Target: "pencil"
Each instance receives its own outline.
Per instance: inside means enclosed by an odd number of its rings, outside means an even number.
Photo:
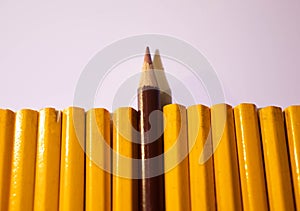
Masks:
[[[175,104],[170,104],[165,106],[163,110],[165,117],[164,145],[165,157],[165,166],[168,170],[165,174],[165,203],[166,211],[173,211],[190,210],[190,198],[189,169],[188,146],[187,130],[186,109],[184,106]],[[173,162],[175,165],[173,168]]]
[[[288,158],[287,145],[285,134],[283,114],[281,108],[273,106],[268,106],[259,110],[259,118],[260,122],[262,139],[263,147],[263,151],[267,184],[269,203],[270,210],[295,210],[294,203],[293,194],[290,171]]]
[[[108,172],[111,170],[110,163],[111,161],[109,148],[110,150],[110,116],[109,112],[105,109],[101,108],[96,108],[94,109],[90,109],[86,114],[86,173],[85,171],[86,177],[86,190],[85,203],[86,211],[98,210],[101,211],[111,210],[111,174]]]
[[[262,145],[260,135],[258,120],[257,110],[255,104],[240,104],[234,108],[235,125],[237,144],[240,175],[243,204],[244,211],[268,210],[268,204],[266,186],[265,180],[263,159],[262,154]]]
[[[58,210],[59,190],[59,180],[60,160],[61,126],[61,113],[52,108],[46,108],[39,111],[38,126],[37,149],[36,162],[35,185],[34,210]]]
[[[167,79],[161,59],[160,53],[158,49],[155,52],[153,60],[153,64],[156,80],[157,78],[158,87],[160,91],[160,96],[161,108],[165,107],[164,106],[172,103],[172,93]]]
[[[299,105],[297,106],[290,106],[285,109],[285,122],[287,131],[288,143],[289,153],[290,157],[290,161],[292,173],[294,191],[296,206],[297,210],[300,210],[300,168],[299,164],[300,158],[300,131],[299,127],[300,123],[300,107]]]
[[[214,161],[215,185],[216,189],[217,209],[220,210],[242,210],[241,194],[239,178],[238,160],[237,155],[236,143],[234,125],[234,121],[232,107],[226,104],[219,104],[211,106],[211,115],[212,131],[213,147],[217,149],[213,155]]]
[[[33,210],[34,196],[35,167],[36,151],[37,135],[38,117],[38,113],[39,112],[27,109],[23,109],[16,112],[15,126],[14,141],[12,161],[12,169],[11,173],[9,206],[9,210],[17,211],[28,210]]]
[[[208,154],[212,155],[212,143],[210,130],[211,128],[211,124],[210,109],[203,105],[194,105],[187,108],[188,124],[188,141],[190,151],[189,156],[190,189],[191,207],[191,211],[204,210],[202,211],[216,210],[215,188],[214,181],[213,158],[214,157],[210,157],[205,163],[200,163],[199,160],[201,153]],[[205,148],[206,145],[209,148]]]
[[[70,107],[63,110],[62,127],[61,152],[60,177],[59,210],[69,211],[84,210],[84,149],[85,143],[84,144],[85,136],[84,138],[85,127],[85,113],[83,109],[74,107]]]
[[[128,107],[121,107],[116,110],[113,114],[113,149],[116,156],[113,157],[113,165],[112,188],[113,195],[112,200],[113,206],[112,204],[113,211],[137,211],[138,207],[137,198],[138,200],[137,180],[133,179],[133,173],[138,169],[135,169],[132,162],[132,158],[136,158],[137,150],[134,143],[136,139],[137,134],[132,130],[137,128],[137,118],[138,116],[136,110]]]
[[[149,50],[147,46],[144,61],[138,92],[138,109],[140,113],[140,121],[139,128],[141,135],[141,145],[139,154],[141,161],[141,179],[139,182],[139,209],[144,211],[155,210],[164,210],[164,174],[149,178],[151,177],[151,172],[163,172],[163,159],[162,159],[155,163],[148,163],[149,159],[157,156],[163,154],[163,143],[159,132],[162,127],[162,120],[159,119],[156,111],[161,110],[160,99],[160,92],[153,68],[152,62]],[[150,125],[150,119],[152,120]]]
[[[9,110],[0,109],[0,210],[8,210],[9,191],[9,187],[11,176],[11,167],[12,155],[14,136],[15,113]]]

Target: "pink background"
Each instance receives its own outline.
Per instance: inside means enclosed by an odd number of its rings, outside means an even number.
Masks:
[[[223,86],[226,102],[232,105],[236,105],[242,102],[254,102],[260,107],[271,105],[278,105],[284,108],[289,105],[300,103],[300,1],[296,0],[282,1],[213,1],[183,1],[179,3],[170,0],[140,1],[38,1],[29,0],[25,1],[16,1],[0,0],[0,107],[16,110],[23,108],[29,108],[38,109],[50,106],[60,109],[72,105],[75,88],[79,77],[85,66],[96,53],[113,42],[130,36],[151,33],[167,35],[186,41],[199,50],[208,60],[216,72]],[[125,62],[117,67],[129,73],[139,71],[142,65],[142,57]],[[105,107],[111,110],[111,102],[107,96],[97,96],[95,98],[95,107]],[[165,59],[164,66],[167,72],[174,73],[185,67]],[[174,93],[175,102],[182,103],[179,96]],[[210,104],[208,98],[204,96],[203,101],[198,103]],[[188,84],[189,80],[182,76],[182,83]],[[106,90],[112,90],[111,83],[107,83]],[[132,105],[136,105],[133,96]],[[113,91],[107,95],[114,95]]]

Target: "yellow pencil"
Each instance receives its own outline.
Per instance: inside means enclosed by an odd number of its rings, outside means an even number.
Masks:
[[[268,210],[268,206],[266,186],[264,172],[263,159],[262,154],[260,134],[258,122],[258,118],[256,106],[253,104],[240,104],[234,108],[235,125],[238,154],[239,162],[239,166],[241,185],[243,203],[243,207],[245,211]]]
[[[186,114],[186,110],[184,106],[179,105],[175,104],[169,104],[164,107],[163,111],[165,118],[164,142],[165,162],[165,167],[166,171],[165,176],[165,206],[167,211],[191,210],[190,209],[189,170],[188,153],[187,126]],[[176,166],[172,166],[174,163],[175,162]]]
[[[201,153],[207,153],[203,151],[205,150],[209,150],[212,155],[212,146],[210,128],[210,110],[208,107],[201,105],[194,105],[187,108],[188,122],[188,131],[189,147],[191,150],[189,154],[189,163],[190,183],[191,211],[204,210],[216,210],[216,206],[214,186],[213,157],[209,158],[205,163],[200,163],[199,160]],[[210,147],[207,149],[204,146],[206,142]]]
[[[211,114],[212,130],[213,146],[216,150],[214,154],[214,161],[215,183],[216,188],[217,210],[242,210],[241,195],[239,177],[238,162],[236,144],[234,124],[233,114],[232,107],[228,105],[224,104],[218,104],[211,107]]]
[[[294,196],[297,210],[300,210],[300,127],[299,129],[300,121],[300,106],[289,106],[289,107],[285,109],[285,115],[287,134],[288,140],[288,144],[292,174],[293,182]]]
[[[85,205],[87,211],[97,210],[102,211],[111,210],[111,176],[109,172],[110,168],[110,152],[105,149],[110,149],[110,115],[108,111],[102,108],[98,108],[89,110],[86,115],[86,194],[85,198],[86,202]]]
[[[60,151],[61,129],[61,113],[52,108],[46,108],[39,111],[37,146],[36,165],[35,184],[34,210],[53,210],[53,211],[58,209],[59,191],[59,181],[60,159]]]
[[[16,113],[14,140],[12,162],[12,167],[10,187],[9,210],[14,211],[33,210],[35,171],[36,146],[37,140],[37,133],[38,113],[39,112],[27,109],[23,109]]]
[[[11,163],[13,146],[14,136],[14,131],[15,115],[13,111],[0,109],[0,210],[8,210],[9,191],[9,187],[11,175]]]
[[[263,149],[265,168],[267,182],[267,186],[269,202],[269,206],[271,210],[295,210],[294,203],[292,188],[290,171],[288,158],[288,154],[286,144],[286,140],[284,126],[284,121],[282,112],[281,108],[273,106],[269,106],[259,110],[259,115],[261,130]]]
[[[133,171],[138,171],[134,167],[132,162],[132,158],[136,158],[137,154],[135,145],[132,141],[136,140],[135,134],[132,130],[137,128],[137,113],[134,109],[126,107],[122,107],[117,109],[113,114],[113,148],[115,155],[113,158],[113,172],[114,174],[112,178],[113,182],[112,185],[112,205],[113,211],[125,211],[138,210],[138,199],[137,190],[138,192],[137,180],[132,179]],[[127,158],[126,160],[123,158]]]
[[[84,148],[85,113],[83,109],[74,107],[70,107],[63,111],[62,128],[61,153],[60,176],[60,188],[59,209],[65,211],[69,211],[84,210]]]

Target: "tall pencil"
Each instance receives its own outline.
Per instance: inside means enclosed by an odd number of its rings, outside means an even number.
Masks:
[[[138,90],[138,109],[140,113],[140,122],[139,127],[141,134],[141,145],[139,154],[141,161],[141,179],[139,182],[139,206],[140,210],[164,210],[164,175],[159,175],[151,178],[151,172],[163,172],[163,159],[162,159],[155,163],[149,163],[149,159],[157,156],[163,154],[163,143],[159,131],[162,127],[162,121],[158,118],[156,110],[160,110],[160,92],[153,68],[152,62],[149,50],[147,46],[141,77],[140,84]]]
[[[15,113],[9,110],[0,109],[0,210],[8,210],[9,188],[10,181],[11,175],[11,165],[12,155],[14,131],[15,115]]]

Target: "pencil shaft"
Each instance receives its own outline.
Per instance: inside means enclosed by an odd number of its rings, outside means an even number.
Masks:
[[[154,171],[158,171],[163,172],[163,158],[155,163],[144,162],[146,160],[162,154],[163,152],[163,143],[159,132],[161,128],[162,123],[158,115],[152,112],[160,110],[160,97],[159,99],[160,91],[156,88],[150,88],[148,87],[144,90],[140,90],[139,95],[139,100],[140,124],[139,128],[141,133],[141,143],[140,154],[142,162],[141,163],[141,176],[142,178],[139,182],[139,189],[140,193],[139,196],[140,210],[164,210],[164,175],[155,176],[150,178],[150,174]],[[152,122],[150,123],[150,117]]]
[[[205,163],[200,163],[199,159],[202,153],[212,154],[212,143],[210,130],[211,126],[210,110],[208,107],[201,105],[190,106],[187,110],[188,120],[188,131],[189,149],[191,150],[189,154],[189,163],[190,183],[191,211],[204,210],[202,211],[216,210],[215,190],[214,183],[213,157],[209,158]],[[208,147],[204,148],[206,144]]]
[[[138,170],[133,166],[132,158],[136,158],[137,154],[135,146],[134,141],[136,135],[133,130],[137,128],[137,112],[131,108],[124,107],[116,110],[113,115],[113,148],[115,153],[115,157],[113,157],[113,172],[114,174],[112,178],[113,180],[112,184],[113,190],[113,211],[138,211],[138,205],[137,180],[132,178],[133,172]]]
[[[165,187],[166,211],[173,211],[190,210],[190,195],[189,172],[189,168],[188,147],[187,132],[186,111],[185,107],[175,104],[170,104],[164,107],[165,123],[164,139],[165,141],[164,145],[165,157],[165,166],[170,167],[174,162],[175,166],[167,170],[165,174]]]
[[[272,106],[268,106],[259,110],[259,115],[263,147],[263,151],[265,166],[265,170],[266,176],[270,210],[295,210],[291,180],[290,170],[289,165],[286,139],[285,135],[283,114],[281,108]]]
[[[39,113],[38,130],[37,147],[36,164],[35,189],[34,206],[34,210],[53,210],[53,211],[58,209],[59,191],[59,181],[60,159],[60,151],[61,129],[61,116],[59,112],[52,108],[45,108],[47,109],[42,109]]]
[[[86,117],[86,168],[86,182],[85,180],[86,187],[85,206],[87,211],[97,210],[102,211],[111,210],[111,174],[108,172],[111,170],[110,165],[110,151],[107,150],[110,149],[110,115],[108,111],[104,109],[100,108],[88,110]]]
[[[12,161],[12,169],[10,187],[9,210],[17,211],[28,210],[33,210],[35,170],[36,147],[37,139],[37,134],[38,112],[31,110],[25,109],[27,110],[21,110],[16,113],[16,118],[14,138],[14,143]]]
[[[85,114],[83,109],[71,107],[63,110],[62,129],[61,156],[60,177],[60,191],[59,208],[60,210],[69,211],[84,210],[84,142],[85,138],[84,136]]]
[[[295,199],[297,210],[300,210],[300,162],[299,164],[300,158],[300,127],[299,129],[300,121],[300,106],[291,106],[285,109],[286,128],[287,130],[288,144],[292,174],[294,191]]]
[[[237,155],[236,142],[235,136],[233,114],[231,106],[224,104],[218,104],[211,107],[212,135],[214,148],[216,146],[216,150],[214,154],[214,161],[215,183],[216,188],[217,210],[242,210],[241,194],[240,189],[239,175]]]
[[[266,186],[264,172],[263,160],[262,153],[262,146],[258,122],[258,117],[255,104],[240,104],[234,108],[234,111],[236,134],[240,175],[243,204],[244,211],[268,210],[268,204]]]
[[[14,130],[15,116],[14,112],[13,112],[9,110],[4,110],[0,109],[0,210],[8,210],[9,192],[9,187],[11,176],[11,165],[12,157]]]

